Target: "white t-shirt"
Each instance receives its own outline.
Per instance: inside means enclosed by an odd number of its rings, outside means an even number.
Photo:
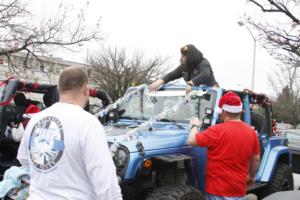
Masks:
[[[80,107],[76,105],[65,103],[57,103],[49,108],[35,115],[28,124],[21,142],[17,158],[21,164],[30,167],[31,183],[29,192],[30,196],[29,200],[122,200],[120,188],[117,181],[116,170],[109,151],[103,128],[97,118],[85,111]]]

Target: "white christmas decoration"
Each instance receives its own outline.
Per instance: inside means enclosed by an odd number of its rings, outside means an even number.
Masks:
[[[120,98],[112,104],[108,105],[105,109],[101,110],[99,113],[95,114],[96,117],[99,118],[97,117],[102,117],[106,115],[109,111],[115,109],[124,102],[126,102],[132,95],[136,94],[140,91],[148,87],[146,86],[148,85],[144,84],[139,86],[135,88],[135,90],[124,96]]]
[[[181,105],[189,103],[192,99],[203,96],[207,91],[199,90],[194,90],[187,95],[181,100],[172,107],[170,108],[165,108],[162,112],[146,121],[142,123],[137,127],[130,130],[125,134],[120,137],[122,138],[116,139],[115,140],[115,145],[110,146],[113,148],[122,141],[128,141],[140,136],[143,131],[149,130],[149,129],[155,122],[168,117],[169,116],[177,112]],[[102,116],[103,116],[108,113],[111,109],[115,109],[116,108],[121,104],[126,101],[134,94],[142,90],[144,90],[144,94],[149,96],[156,92],[150,92],[147,86],[148,85],[142,85],[137,87],[137,89],[130,93],[119,99],[114,103],[110,105],[105,109],[101,111],[97,116],[96,114],[97,117]]]

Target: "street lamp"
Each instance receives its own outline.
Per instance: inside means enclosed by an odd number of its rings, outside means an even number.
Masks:
[[[253,57],[252,75],[251,89],[253,92],[254,88],[255,74],[255,70],[256,56],[256,39],[247,25],[241,21],[239,21],[238,24],[240,26],[245,26],[251,35],[254,41]]]

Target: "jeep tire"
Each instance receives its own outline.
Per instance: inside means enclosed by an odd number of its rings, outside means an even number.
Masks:
[[[146,197],[146,200],[204,200],[204,196],[201,191],[191,186],[181,185],[183,186],[169,186],[163,187],[156,189]]]
[[[267,193],[270,194],[280,191],[285,191],[292,190],[294,189],[294,185],[293,176],[291,169],[287,164],[278,164],[273,175],[272,180],[267,187]]]

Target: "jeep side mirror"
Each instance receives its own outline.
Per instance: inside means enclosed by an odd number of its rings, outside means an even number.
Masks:
[[[211,119],[207,117],[204,117],[202,121],[203,126],[206,127],[210,126],[211,124]]]
[[[202,123],[204,127],[207,127],[211,125],[211,117],[213,114],[213,109],[208,107],[209,108],[205,108],[205,116],[202,120]]]
[[[205,108],[205,114],[206,116],[210,116],[213,115],[213,109],[211,108]]]

